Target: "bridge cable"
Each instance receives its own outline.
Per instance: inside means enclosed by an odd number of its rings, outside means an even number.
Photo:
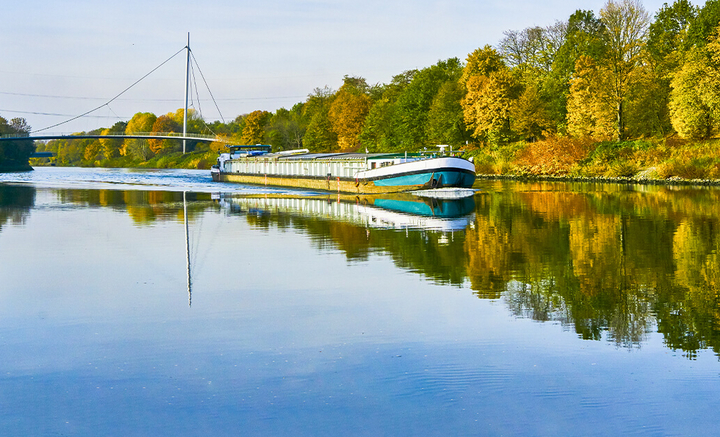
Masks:
[[[199,65],[197,65],[197,61],[193,58],[194,63],[191,63],[190,68],[193,89],[195,93],[195,97],[197,101],[197,105],[200,116],[200,120],[204,126],[207,131],[213,135],[218,136],[213,130],[205,121],[202,113],[201,102],[199,94],[199,89],[196,82],[195,67],[197,67],[199,71]],[[220,114],[221,118],[222,116],[221,112]],[[213,94],[210,92],[211,96]],[[207,82],[206,85],[207,88]],[[209,86],[208,89],[209,92]],[[192,92],[191,95],[192,98]],[[194,101],[193,104],[194,107]]]
[[[108,105],[147,77],[172,59],[186,49],[186,47],[184,47],[153,69],[124,90],[111,99],[105,103],[91,110],[79,115],[59,123],[40,129],[30,132],[35,133],[44,131],[67,123],[75,120],[89,114],[102,108]]]
[[[218,111],[223,122],[225,124],[225,120],[211,91],[196,59],[192,51],[190,53],[192,57],[194,62],[197,67],[203,81],[204,82],[207,89],[215,106]]]

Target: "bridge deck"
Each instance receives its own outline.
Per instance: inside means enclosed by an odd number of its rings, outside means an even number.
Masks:
[[[4,135],[0,136],[0,141],[35,140],[72,139],[159,139],[182,140],[217,142],[228,143],[228,140],[220,138],[216,136],[197,134],[183,136],[182,134],[176,133],[137,133],[130,135],[112,133],[104,135],[80,134],[59,134],[16,136],[18,135]]]

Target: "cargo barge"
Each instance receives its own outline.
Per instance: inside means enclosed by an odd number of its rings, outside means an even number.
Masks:
[[[364,194],[398,192],[442,188],[471,188],[476,178],[474,164],[470,161],[454,155],[452,151],[445,153],[445,146],[440,146],[439,152],[409,153],[310,153],[305,149],[271,153],[271,146],[263,145],[249,146],[229,146],[230,152],[221,154],[211,170],[213,181],[231,182],[284,187],[289,187]]]

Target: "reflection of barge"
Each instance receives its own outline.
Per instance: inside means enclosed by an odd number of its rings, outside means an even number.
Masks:
[[[422,199],[405,194],[377,196],[357,196],[341,195],[325,197],[294,197],[271,195],[252,197],[223,197],[219,202],[231,212],[255,214],[277,213],[295,215],[318,219],[327,219],[346,222],[365,227],[392,229],[422,229],[446,231],[456,231],[465,229],[473,219],[475,205],[473,197],[449,200],[435,199]]]
[[[220,154],[217,164],[211,170],[213,181],[219,181],[314,189],[354,193],[384,193],[447,187],[470,188],[476,179],[474,163],[459,157],[445,154],[443,145],[439,153],[406,153],[402,154],[364,153],[308,153],[307,149],[270,153],[270,146],[260,145],[256,146],[230,146],[231,152]]]

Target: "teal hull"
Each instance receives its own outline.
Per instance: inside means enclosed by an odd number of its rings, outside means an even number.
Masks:
[[[471,172],[459,170],[442,170],[440,171],[415,173],[395,176],[379,179],[373,181],[376,186],[426,186],[434,188],[445,187],[471,188],[476,178],[475,174]]]

